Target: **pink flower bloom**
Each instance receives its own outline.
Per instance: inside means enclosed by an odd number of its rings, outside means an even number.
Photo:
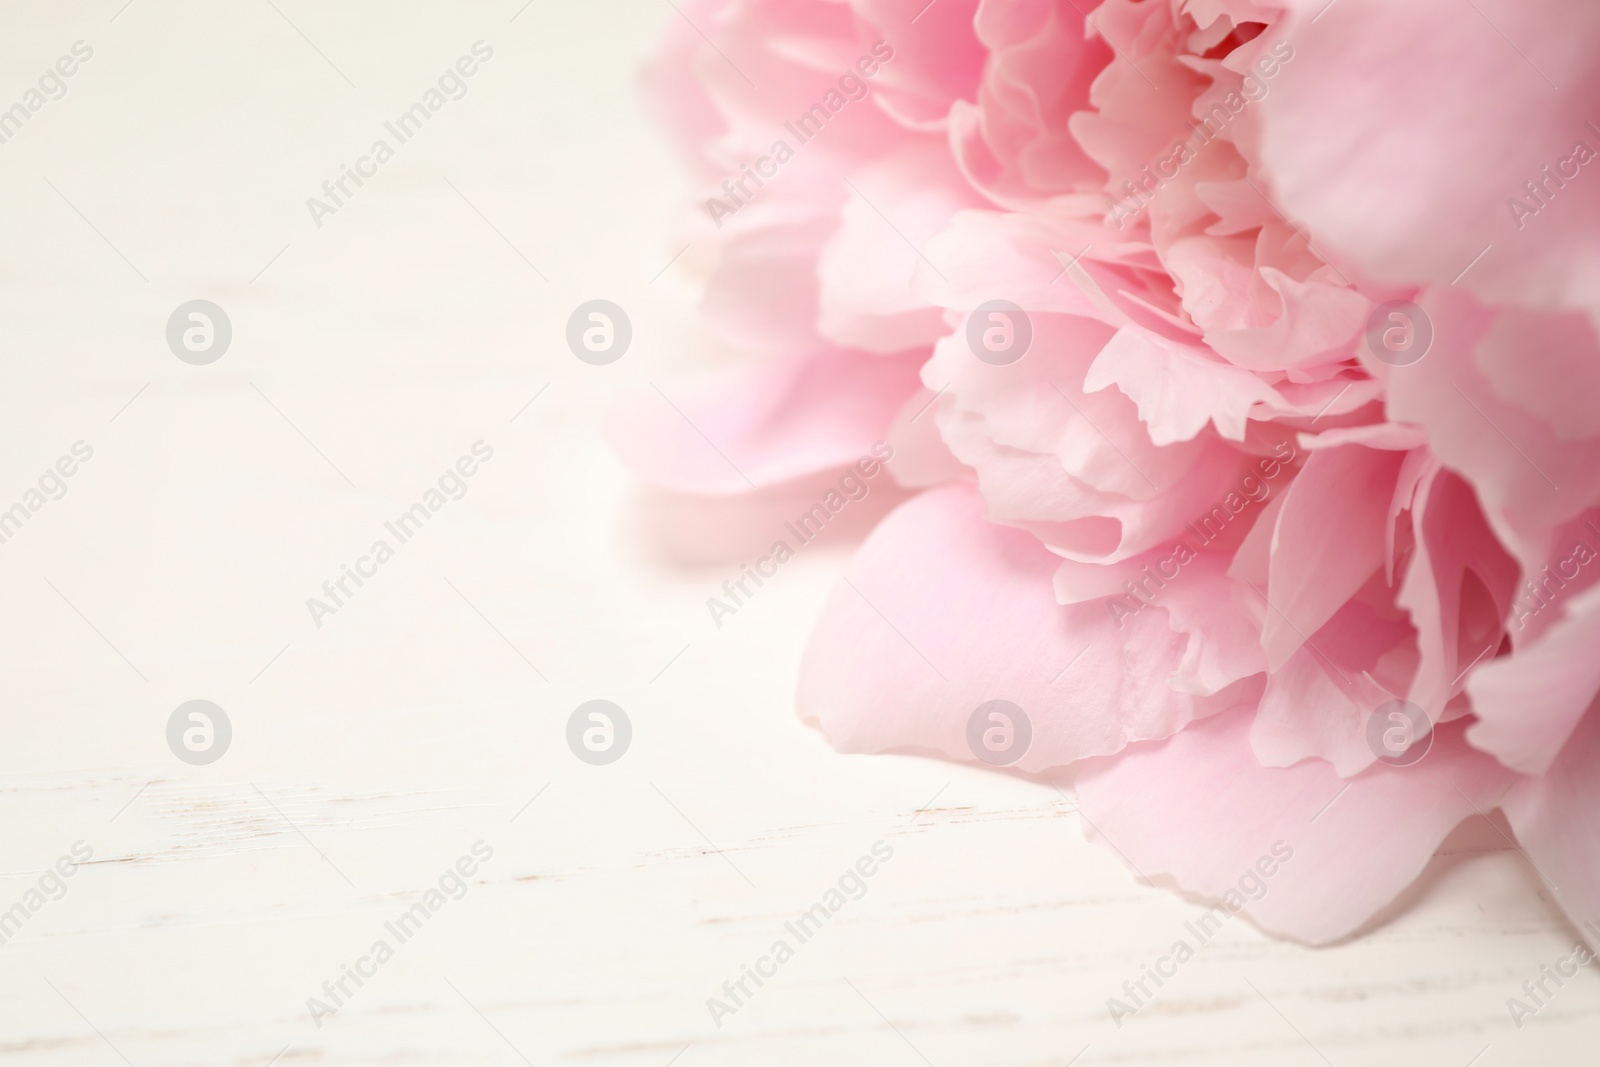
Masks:
[[[867,536],[817,624],[801,670],[799,710],[845,752],[915,751],[1039,771],[1073,764],[1084,822],[1141,871],[1220,898],[1278,842],[1294,852],[1248,912],[1265,929],[1316,943],[1357,932],[1400,893],[1462,818],[1499,808],[1575,923],[1600,912],[1600,450],[1600,9],[1590,0],[1530,0],[1520,7],[1370,0],[982,0],[705,0],[685,4],[653,74],[654,95],[704,183],[691,238],[714,252],[703,301],[708,322],[752,359],[695,400],[642,396],[618,408],[612,436],[644,477],[674,492],[720,502],[714,516],[781,538],[768,507],[810,500],[881,439],[907,498]]]

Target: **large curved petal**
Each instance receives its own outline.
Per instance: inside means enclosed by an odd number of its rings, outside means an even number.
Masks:
[[[951,166],[943,146],[930,138],[920,140],[861,169],[852,177],[839,228],[822,248],[815,268],[820,280],[819,332],[837,344],[881,353],[930,346],[947,332],[943,309],[930,303],[913,290],[912,282],[926,242],[945,227],[953,214],[974,205],[976,199]]]
[[[1406,769],[1379,764],[1353,779],[1341,780],[1330,765],[1313,759],[1284,769],[1259,766],[1250,746],[1251,715],[1241,710],[1195,723],[1168,740],[1135,746],[1117,757],[1093,761],[1076,781],[1079,804],[1091,835],[1105,839],[1143,876],[1172,875],[1184,888],[1209,898],[1226,900],[1232,892],[1257,924],[1272,932],[1312,943],[1327,943],[1354,933],[1416,878],[1448,832],[1464,818],[1496,807],[1514,774],[1465,744],[1456,725],[1441,727],[1431,752]],[[1280,861],[1258,867],[1264,857]]]
[[[1383,564],[1388,507],[1405,453],[1354,446],[1313,451],[1286,493],[1273,536],[1267,594],[1272,603],[1262,634],[1270,668],[1277,669],[1339,610]]]
[[[798,699],[801,716],[818,724],[836,747],[853,753],[919,749],[966,761],[976,758],[965,742],[968,720],[979,706],[996,698],[1014,702],[1030,717],[1034,738],[1017,767],[1034,772],[1096,754],[1115,752],[1134,739],[1169,736],[1196,717],[1237,702],[1239,694],[1202,698],[1176,692],[1166,682],[1183,661],[1187,639],[1170,628],[1164,610],[1148,610],[1120,620],[1102,601],[1062,606],[1053,597],[1051,575],[1058,561],[1029,535],[984,521],[981,501],[968,487],[952,486],[926,492],[896,509],[862,545],[816,626],[802,663]]]
[[[1415,549],[1395,601],[1408,611],[1418,634],[1419,662],[1407,697],[1437,722],[1473,666],[1500,649],[1517,579],[1517,566],[1491,534],[1468,483],[1449,471],[1434,470],[1419,482],[1411,511]]]
[[[1470,741],[1514,769],[1531,774],[1546,773],[1600,691],[1600,589],[1594,586],[1568,601],[1564,616],[1528,646],[1476,668],[1467,684],[1478,720],[1467,733]]]
[[[1600,149],[1600,6],[1589,0],[1405,0],[1300,0],[1287,29],[1295,53],[1260,106],[1263,156],[1273,187],[1286,213],[1304,220],[1320,241],[1352,258],[1377,280],[1393,283],[1462,284],[1487,300],[1547,309],[1600,307]],[[1578,144],[1586,145],[1589,163],[1576,163]]]
[[[1434,338],[1426,357],[1408,366],[1386,368],[1374,362],[1366,366],[1385,380],[1388,418],[1420,425],[1428,431],[1429,446],[1442,462],[1470,482],[1495,535],[1529,574],[1545,564],[1550,531],[1581,513],[1600,497],[1600,435],[1573,441],[1561,438],[1547,422],[1500,395],[1476,358],[1498,316],[1459,289],[1426,291],[1418,302],[1432,323]]]
[[[1572,921],[1582,929],[1591,946],[1600,942],[1600,882],[1600,866],[1594,844],[1600,836],[1600,714],[1590,710],[1555,762],[1540,776],[1520,779],[1502,804],[1508,820],[1529,859]]]
[[[955,101],[975,98],[986,57],[974,28],[977,0],[943,0],[935,6],[924,0],[850,0],[850,7],[893,47],[893,59],[883,64],[876,76],[879,106],[902,123],[915,129],[940,126]]]
[[[916,389],[920,355],[878,356],[836,350],[778,360],[724,374],[693,391],[681,386],[651,386],[627,396],[612,409],[607,420],[607,433],[618,454],[641,477],[663,488],[711,496],[749,491],[849,465],[867,454],[875,442],[886,439],[893,419]]]

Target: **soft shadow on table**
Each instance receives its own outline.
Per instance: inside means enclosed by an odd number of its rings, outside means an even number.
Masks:
[[[1399,896],[1359,929],[1335,944],[1341,944],[1358,939],[1386,925],[1400,915],[1415,907],[1452,873],[1486,855],[1514,851],[1515,837],[1502,812],[1497,809],[1487,816],[1475,815],[1465,820],[1447,835],[1420,875]],[[1530,890],[1549,905],[1553,917],[1577,940],[1581,937],[1557,903],[1546,898],[1544,885],[1537,874],[1523,861],[1520,871]]]
[[[1474,815],[1461,822],[1446,836],[1420,874],[1398,896],[1355,931],[1326,945],[1306,945],[1310,948],[1333,947],[1361,940],[1415,908],[1438,889],[1439,885],[1462,868],[1487,856],[1519,850],[1512,829],[1498,808],[1486,816]],[[987,768],[988,772],[1049,787],[1042,800],[1060,805],[1062,815],[1077,815],[1076,803],[1070,792],[1081,767],[1069,766],[1031,773],[1009,768]],[[1578,928],[1568,919],[1558,902],[1550,899],[1541,878],[1524,861],[1519,868],[1530,892],[1548,905],[1552,918],[1575,945],[1584,939]],[[1144,876],[1128,868],[1130,878],[1179,897],[1198,906],[1209,907],[1218,901],[1189,891],[1168,874]],[[950,763],[949,757],[935,750],[901,746],[872,756],[894,755]],[[1262,930],[1263,935],[1281,941],[1281,935]],[[1247,911],[1241,917],[1255,926]]]

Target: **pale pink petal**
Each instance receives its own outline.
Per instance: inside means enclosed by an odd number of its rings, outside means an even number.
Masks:
[[[839,491],[841,478],[851,472],[866,491],[828,521],[817,541],[846,544],[858,540],[907,495],[885,464],[870,478],[863,478],[855,468],[833,469],[734,495],[705,495],[670,491],[651,486],[643,487],[631,505],[626,525],[629,537],[637,538],[639,552],[678,566],[745,565],[772,552],[775,540],[784,535],[784,524],[805,515],[831,491]]]
[[[706,149],[727,131],[729,125],[697,72],[700,59],[706,53],[705,40],[695,29],[696,23],[715,21],[730,0],[687,0],[683,6],[685,18],[669,22],[657,55],[644,71],[645,95],[657,120],[673,135],[681,152],[705,175],[713,169]]]
[[[838,226],[847,191],[795,162],[793,172],[782,176],[786,180],[771,183],[732,216],[719,219],[717,260],[705,285],[701,306],[709,325],[732,344],[760,354],[805,351],[825,343],[816,332],[820,306],[820,283],[815,267],[817,257]]]
[[[1495,807],[1514,776],[1463,742],[1456,726],[1439,727],[1432,749],[1421,761],[1404,769],[1379,764],[1353,779],[1341,780],[1329,764],[1311,760],[1286,768],[1263,768],[1256,761],[1250,746],[1251,715],[1241,710],[1197,722],[1166,741],[1138,745],[1113,758],[1093,761],[1077,780],[1077,796],[1089,833],[1111,845],[1143,876],[1171,875],[1186,889],[1215,900],[1233,893],[1249,917],[1268,931],[1316,944],[1339,940],[1361,928],[1418,876],[1448,832],[1466,816]],[[1263,858],[1273,858],[1276,845],[1279,862],[1256,867]]]
[[[819,332],[839,345],[878,352],[894,352],[930,345],[947,332],[943,310],[914,292],[912,283],[923,245],[946,226],[953,213],[975,205],[976,199],[952,167],[943,145],[933,141],[919,141],[860,170],[853,176],[840,227],[822,248],[815,268],[820,278]]]
[[[1564,441],[1547,422],[1503,397],[1480,368],[1476,355],[1498,316],[1458,290],[1428,290],[1418,302],[1432,324],[1434,339],[1426,357],[1411,365],[1390,368],[1371,360],[1366,366],[1385,381],[1390,419],[1422,425],[1428,433],[1429,446],[1442,462],[1470,482],[1494,534],[1529,572],[1545,564],[1550,530],[1574,518],[1600,496],[1600,437]]]
[[[1573,163],[1575,145],[1600,152],[1600,67],[1600,6],[1589,0],[1477,0],[1465,8],[1455,0],[1338,0],[1300,0],[1285,33],[1295,49],[1260,108],[1264,157],[1273,190],[1287,213],[1306,222],[1319,240],[1359,262],[1375,279],[1395,283],[1462,284],[1482,297],[1547,309],[1600,307],[1600,160]],[[1516,212],[1514,202],[1535,209],[1528,182],[1546,182],[1537,214]]]
[[[1198,334],[1180,319],[1182,309],[1170,287],[1157,284],[1151,269],[1159,264],[1147,243],[1107,233],[1103,227],[1087,221],[969,210],[954,215],[948,228],[928,242],[916,276],[917,291],[926,299],[945,308],[969,310],[995,298],[1010,301],[1029,313],[1049,311],[1098,318],[1115,326],[1136,323],[1172,336],[1195,340]]]
[[[1084,383],[1085,392],[1095,392],[1113,385],[1134,401],[1155,445],[1163,445],[1192,439],[1210,422],[1222,436],[1242,442],[1250,415],[1256,405],[1272,405],[1283,398],[1257,375],[1216,358],[1204,347],[1183,344],[1133,326],[1124,326],[1101,350]]]
[[[1262,700],[1252,725],[1251,738],[1253,753],[1265,767],[1290,767],[1310,758],[1326,761],[1338,776],[1348,778],[1368,768],[1377,757],[1365,742],[1365,725],[1370,712],[1390,698],[1388,693],[1360,675],[1351,676],[1346,690],[1322,664],[1317,654],[1302,647],[1280,668],[1269,676]]]
[[[1300,445],[1310,451],[1334,449],[1350,445],[1357,445],[1379,450],[1408,451],[1425,448],[1428,442],[1427,434],[1419,427],[1393,423],[1375,423],[1355,426],[1328,429],[1316,434],[1304,434],[1300,436]]]
[[[875,77],[879,106],[902,123],[918,128],[935,127],[944,119],[954,101],[975,99],[986,56],[973,28],[978,0],[943,0],[931,5],[925,0],[850,0],[850,6],[866,24],[863,42],[869,35],[886,41],[893,50],[893,59],[883,63]]]
[[[1251,739],[1255,755],[1265,766],[1291,766],[1310,757],[1327,761],[1342,778],[1364,771],[1378,757],[1367,742],[1366,729],[1371,712],[1403,692],[1402,680],[1412,672],[1415,656],[1410,653],[1411,629],[1400,612],[1378,610],[1362,600],[1350,600],[1270,677],[1252,726]],[[1391,669],[1399,658],[1402,670]]]
[[[611,409],[606,430],[615,450],[641,477],[666,489],[712,495],[738,493],[849,465],[868,454],[874,442],[886,440],[892,420],[917,387],[918,355],[875,356],[852,352],[826,351],[810,356],[789,358],[725,374],[697,390],[671,384],[638,390]]]
[[[1260,644],[1260,621],[1244,600],[1248,594],[1227,575],[1228,552],[1204,546],[1199,538],[1191,538],[1138,556],[1104,565],[1064,559],[1054,572],[1053,584],[1058,602],[1069,606],[1097,600],[1120,621],[1147,610],[1165,612],[1172,630],[1189,637],[1182,661],[1177,665],[1169,684],[1180,692],[1210,696],[1241,680],[1265,672],[1265,660]]]
[[[1557,758],[1539,777],[1520,778],[1502,802],[1506,816],[1524,852],[1561,907],[1590,945],[1600,942],[1600,868],[1594,847],[1600,828],[1600,716],[1592,707]]]
[[[1420,661],[1407,698],[1436,722],[1443,714],[1446,703],[1458,693],[1471,666],[1495,654],[1501,644],[1517,578],[1517,566],[1494,537],[1483,518],[1471,488],[1457,475],[1438,469],[1419,483],[1411,510],[1415,549],[1394,602],[1408,611],[1418,634]]]
[[[1267,671],[1259,620],[1244,604],[1249,593],[1227,575],[1228,556],[1219,552],[1204,552],[1183,564],[1158,559],[1156,575],[1177,572],[1166,585],[1157,585],[1154,602],[1167,613],[1172,630],[1189,636],[1188,646],[1170,684],[1181,691],[1203,695],[1217,694],[1235,682]]]
[[[1136,179],[1143,167],[1157,159],[1188,126],[1191,100],[1206,87],[1207,79],[1178,60],[1167,44],[1174,18],[1171,4],[1108,0],[1095,9],[1092,26],[1118,54],[1118,60],[1109,63],[1093,82],[1090,96],[1092,107],[1072,115],[1068,128],[1087,154],[1109,173],[1108,193],[1119,197],[1123,181]]]
[[[984,521],[981,501],[968,489],[957,486],[924,492],[893,512],[861,546],[818,623],[802,662],[798,704],[802,716],[817,723],[837,748],[854,752],[921,750],[959,759],[974,759],[966,743],[967,722],[979,705],[1001,698],[1019,705],[1032,721],[1033,743],[1017,766],[1035,771],[1121,748],[1131,740],[1169,735],[1196,717],[1240,699],[1225,693],[1209,702],[1176,692],[1165,683],[1182,658],[1187,640],[1169,628],[1164,611],[1148,610],[1118,624],[1103,602],[1062,607],[1052,596],[1051,573],[1058,561],[1029,535]]]
[[[1275,671],[1351,597],[1383,563],[1388,506],[1404,454],[1351,446],[1313,452],[1288,490],[1274,533],[1268,588],[1264,592],[1273,605],[1262,634],[1269,664]]]
[[[1468,740],[1512,768],[1530,774],[1546,773],[1599,691],[1600,685],[1600,587],[1593,587],[1568,599],[1561,617],[1535,641],[1509,655],[1481,665],[1473,671],[1467,685],[1478,720],[1469,730]],[[1586,759],[1592,762],[1600,755],[1591,744]]]
[[[987,0],[979,6],[975,29],[991,55],[975,104],[958,103],[951,114],[953,151],[957,160],[974,185],[1008,207],[1040,198],[1093,190],[1104,182],[1104,172],[1068,134],[1069,118],[1088,105],[1090,85],[1112,56],[1105,44],[1086,33],[1083,10],[1075,6],[1043,0]]]
[[[898,484],[910,488],[925,488],[956,481],[975,481],[974,473],[952,454],[941,436],[932,410],[939,396],[934,391],[922,388],[909,398],[891,425],[887,439],[896,452],[892,472]]]
[[[1266,322],[1228,330],[1209,332],[1205,339],[1223,357],[1240,366],[1261,371],[1286,369],[1297,370],[1319,363],[1341,362],[1350,356],[1353,344],[1373,305],[1362,295],[1336,282],[1324,279],[1296,280],[1269,266],[1260,269],[1260,278],[1273,295],[1273,307]]]
[[[1086,371],[1111,333],[1099,321],[1071,316],[1039,315],[1033,317],[1034,345],[1019,362],[996,367],[975,358],[962,331],[939,342],[923,373],[924,384],[946,391],[935,411],[941,433],[957,458],[975,470],[992,519],[1027,528],[1067,558],[1114,563],[1185,536],[1192,520],[1223,507],[1222,526],[1247,507],[1238,486],[1253,466],[1253,457],[1211,438],[1157,447],[1150,439],[1133,403],[1118,391],[1081,392]]]
[[[1279,492],[1273,494],[1258,514],[1253,518],[1246,534],[1240,541],[1234,553],[1228,572],[1235,580],[1255,587],[1257,591],[1265,591],[1269,581],[1272,540],[1286,494]],[[1267,610],[1263,604],[1261,613],[1263,620]]]
[[[1548,424],[1558,438],[1568,440],[1591,438],[1600,433],[1600,342],[1588,314],[1541,314],[1509,311],[1498,317],[1475,351],[1476,361],[1499,396]]]
[[[694,73],[727,121],[728,135],[706,146],[719,171],[736,175],[753,150],[770,148],[775,139],[785,139],[801,158],[823,156],[837,162],[869,158],[905,137],[905,129],[874,98],[884,94],[879,78],[893,68],[893,58],[884,65],[870,52],[874,40],[887,37],[866,24],[844,3],[797,3],[792,0],[741,0],[697,5],[683,13],[694,22],[689,29],[703,44],[692,53]],[[785,127],[819,105],[830,111],[820,134],[805,143]],[[850,82],[840,83],[847,75],[866,87],[865,99],[850,99]],[[857,65],[864,59],[876,73],[864,79]]]

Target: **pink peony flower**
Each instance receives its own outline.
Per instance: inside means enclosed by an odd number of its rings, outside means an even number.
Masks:
[[[1455,824],[1498,808],[1575,924],[1600,912],[1600,291],[1600,8],[1590,0],[1527,0],[1521,5],[1368,0],[703,0],[684,4],[652,76],[656,99],[703,183],[690,234],[709,261],[704,316],[751,360],[696,400],[644,395],[619,407],[612,429],[618,449],[650,480],[782,540],[766,506],[809,502],[882,439],[906,497],[865,539],[817,624],[802,666],[798,709],[845,752],[915,751],[1039,772],[1072,765],[1083,821],[1141,872],[1223,899],[1276,843],[1293,851],[1248,913],[1267,930],[1316,943],[1357,932],[1414,879]]]

